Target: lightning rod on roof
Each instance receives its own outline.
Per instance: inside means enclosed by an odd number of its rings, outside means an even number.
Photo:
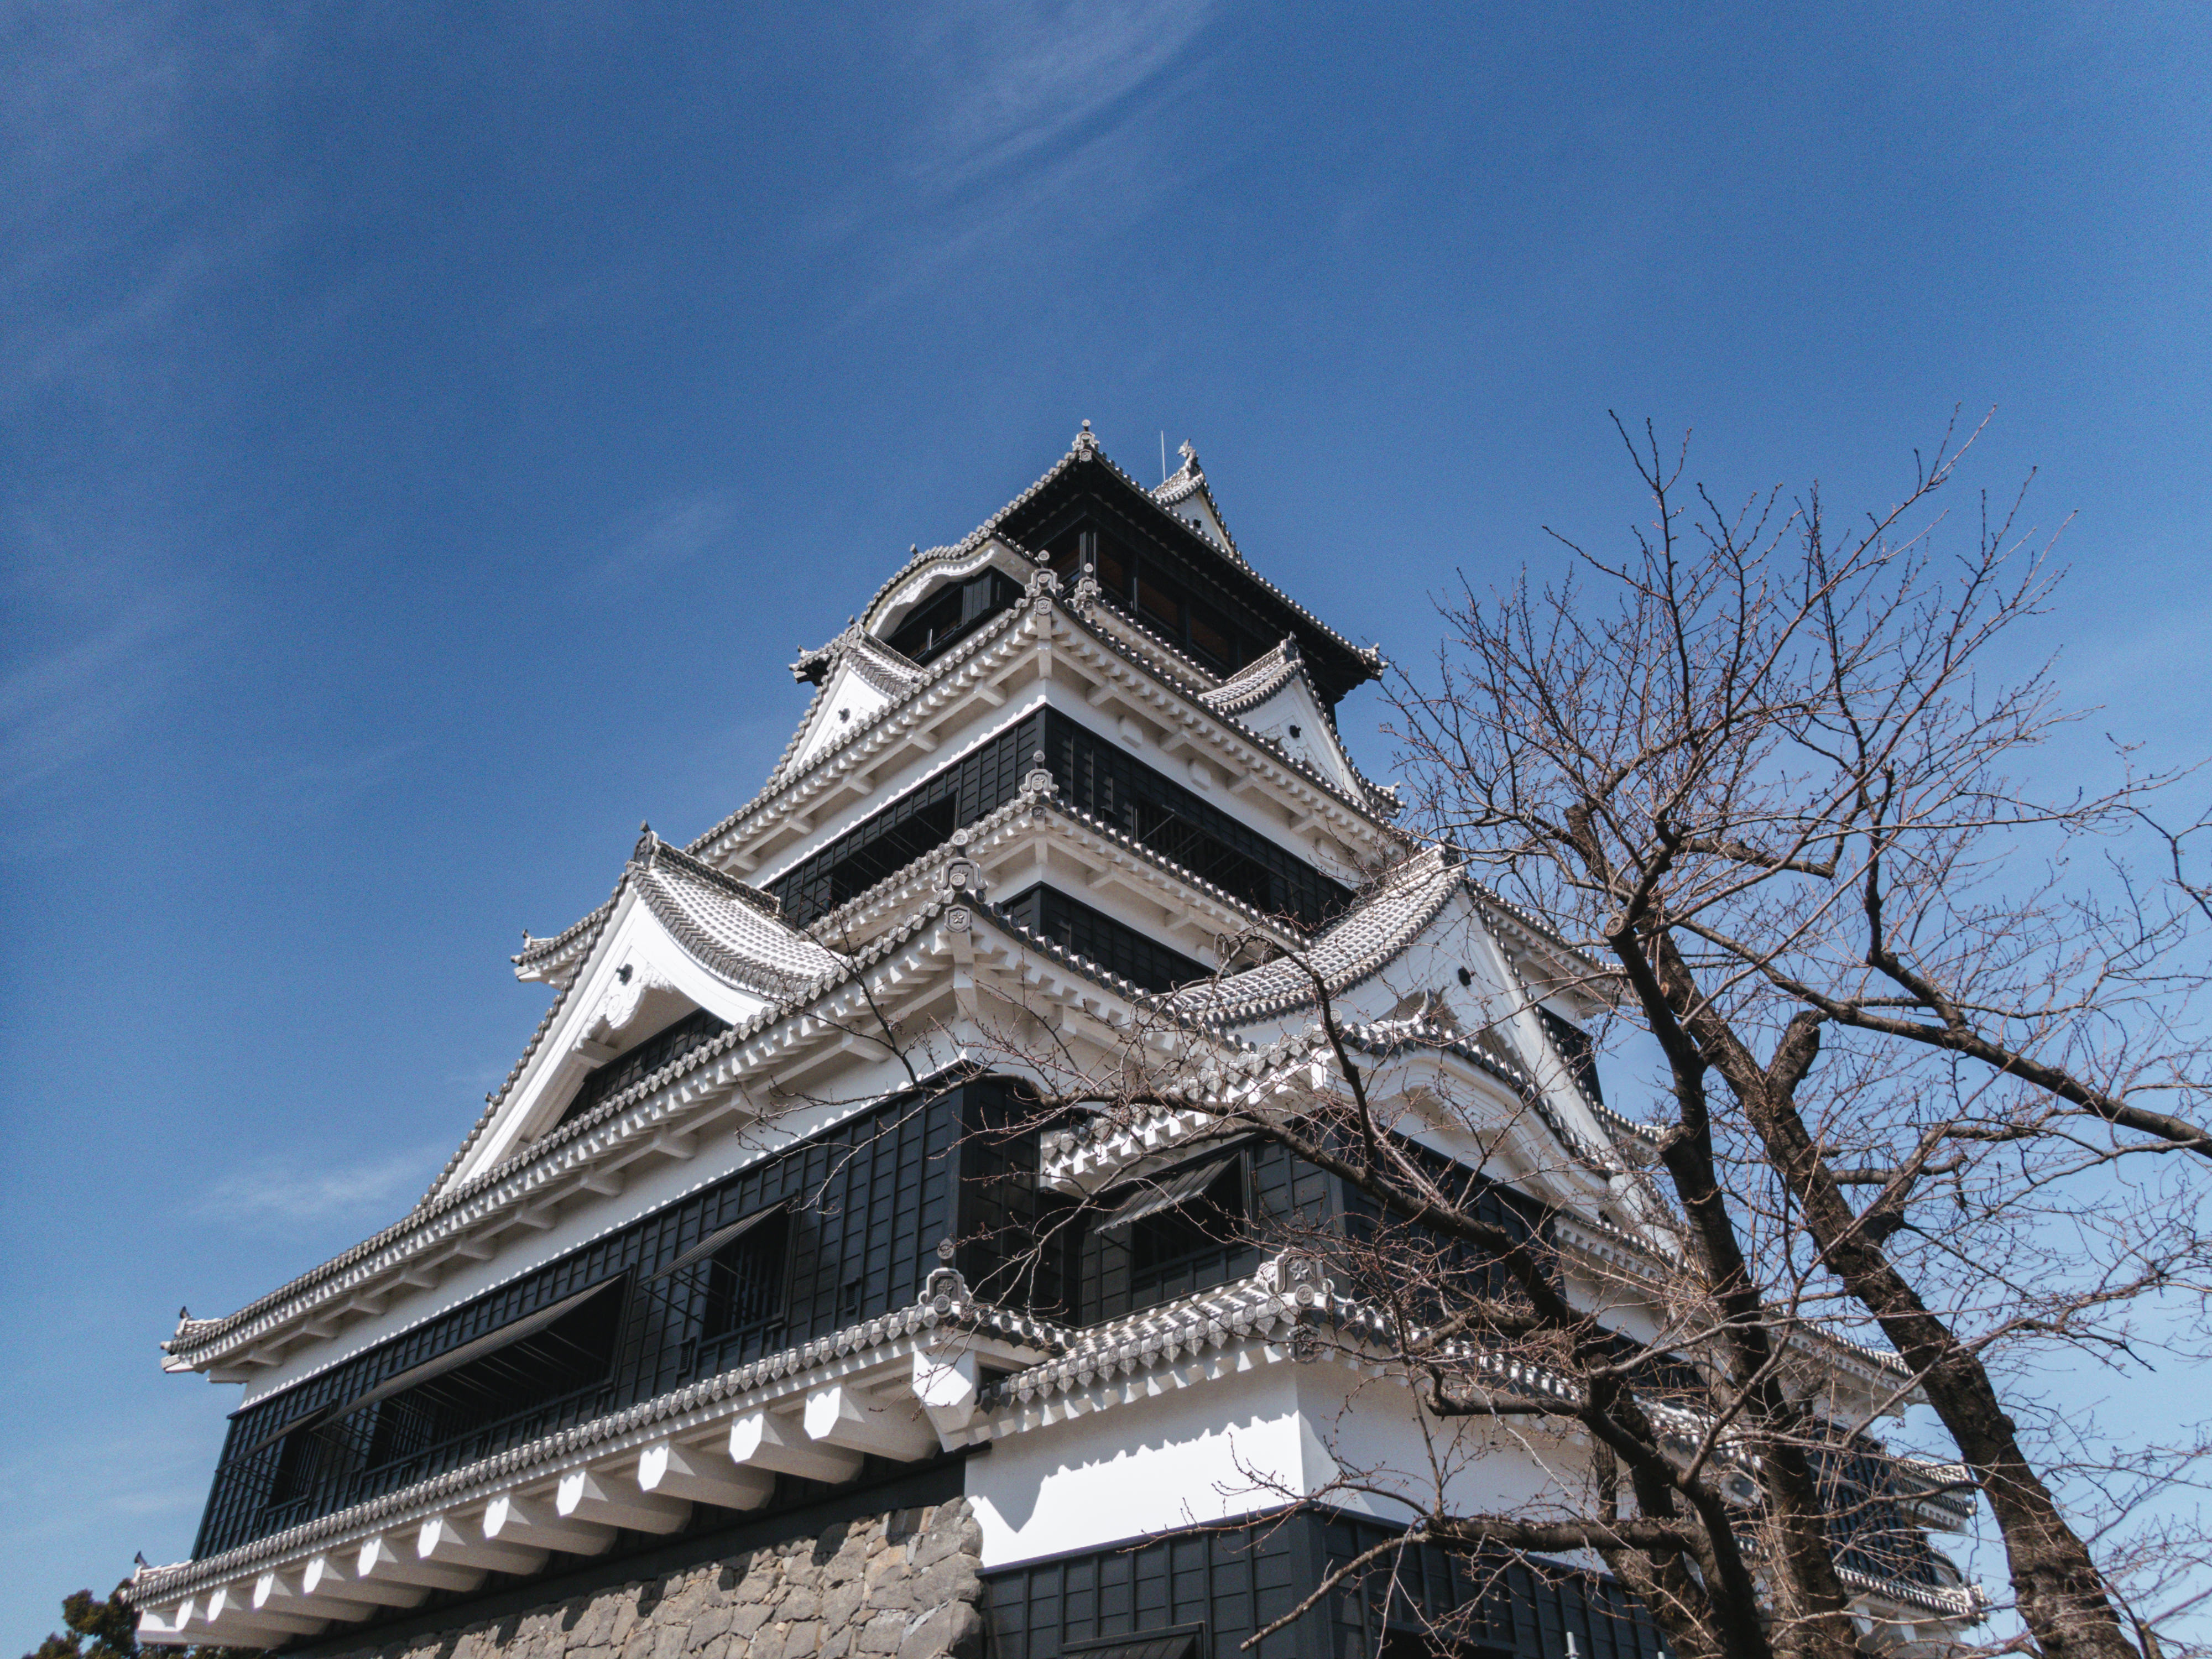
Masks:
[[[1163,484],[1166,482],[1168,476],[1166,463],[1166,452],[1164,441],[1164,433],[1163,428],[1160,434],[1161,471]]]

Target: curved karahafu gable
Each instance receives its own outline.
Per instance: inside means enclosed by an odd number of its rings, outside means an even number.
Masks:
[[[1143,486],[1109,459],[1086,422],[1066,454],[1022,493],[957,544],[915,554],[884,585],[860,616],[861,627],[884,638],[931,586],[981,566],[977,556],[994,538],[1039,560],[1054,517],[1078,498],[1094,500],[1182,547],[1224,588],[1274,628],[1299,638],[1319,686],[1330,702],[1381,673],[1383,665],[1379,652],[1353,644],[1260,574],[1230,539],[1192,452],[1182,473],[1155,490]]]

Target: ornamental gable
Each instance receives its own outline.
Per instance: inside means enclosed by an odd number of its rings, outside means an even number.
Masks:
[[[637,1057],[659,1057],[653,1071],[678,1061],[701,1041],[748,1021],[843,965],[843,958],[782,921],[774,899],[663,843],[647,830],[588,941],[571,941],[562,957],[562,988],[531,1046],[441,1183],[440,1190],[459,1185],[555,1127],[593,1095],[593,1085],[618,1075],[623,1088],[646,1080]],[[531,952],[525,951],[517,968],[528,975]]]

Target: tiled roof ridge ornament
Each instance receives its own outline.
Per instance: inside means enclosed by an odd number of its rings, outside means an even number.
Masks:
[[[982,866],[967,854],[970,838],[967,829],[956,830],[950,842],[951,853],[940,872],[940,890],[949,898],[979,901],[984,896],[987,883]]]
[[[1020,785],[1021,793],[1036,798],[1057,796],[1057,780],[1048,767],[1046,751],[1040,747],[1033,752],[1031,769],[1024,775]]]
[[[664,844],[652,830],[648,822],[641,821],[640,829],[641,834],[631,855],[630,862],[641,867],[649,868],[653,862],[658,851]]]
[[[1081,422],[1080,429],[1071,447],[1071,453],[1079,457],[1095,459],[1100,453],[1101,447],[1089,419],[1085,418]]]

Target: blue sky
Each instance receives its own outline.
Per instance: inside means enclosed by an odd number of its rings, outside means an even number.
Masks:
[[[1696,432],[1693,471],[1728,494],[1819,477],[1832,502],[1887,502],[1955,404],[1999,410],[1969,477],[2002,493],[2037,466],[2036,516],[2074,520],[2067,604],[2039,641],[2107,726],[2177,755],[2203,747],[2212,518],[2207,134],[2212,11],[2179,6],[1249,7],[1086,0],[915,8],[13,5],[0,13],[0,782],[5,910],[0,1142],[0,1605],[9,1640],[35,1641],[64,1591],[186,1553],[231,1394],[156,1369],[178,1304],[223,1312],[403,1212],[506,1073],[543,1006],[506,968],[521,929],[555,932],[605,896],[641,819],[686,838],[754,792],[803,704],[783,665],[836,630],[913,544],[957,538],[1053,461],[1085,416],[1133,472],[1190,437],[1255,562],[1345,632],[1413,658],[1433,634],[1425,594],[1559,562],[1543,525],[1602,544],[1638,511],[1607,410]]]

